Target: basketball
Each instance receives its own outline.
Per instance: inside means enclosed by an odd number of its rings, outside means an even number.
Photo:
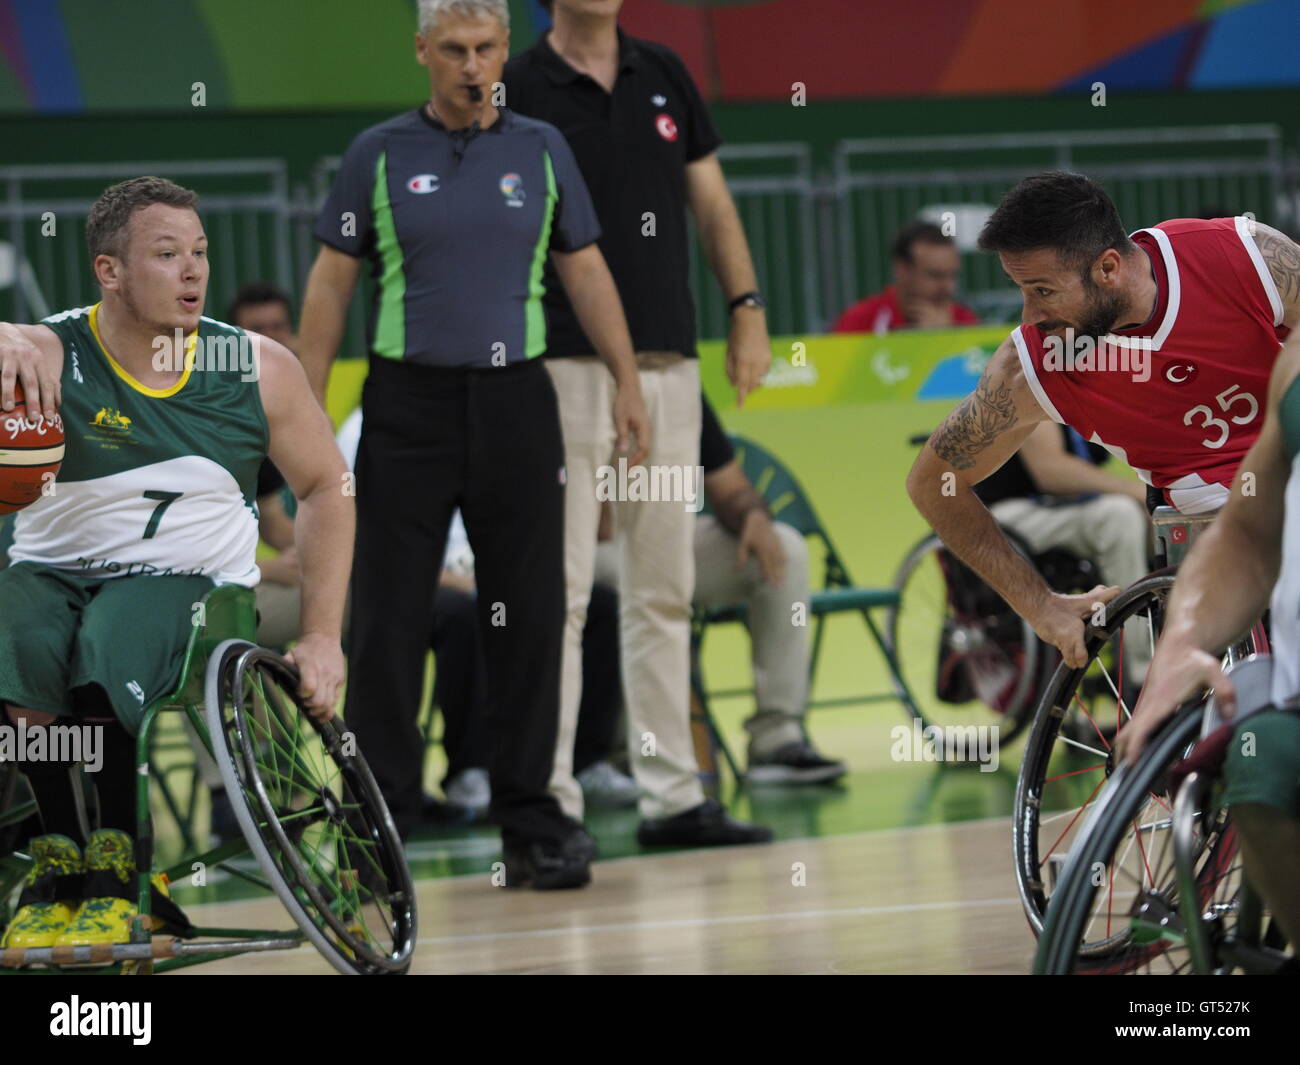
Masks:
[[[14,411],[0,413],[0,516],[22,510],[40,498],[43,486],[57,476],[64,454],[64,434],[61,416],[56,414],[53,422],[48,422],[42,412],[28,412],[20,384],[15,383],[15,397],[18,401]]]

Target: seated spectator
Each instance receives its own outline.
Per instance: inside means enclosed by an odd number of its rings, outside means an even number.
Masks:
[[[886,334],[891,331],[910,328],[933,329],[978,323],[979,319],[969,308],[955,301],[961,260],[955,242],[933,223],[915,222],[905,227],[895,238],[891,253],[894,282],[878,294],[865,298],[844,311],[834,326],[833,332]]]
[[[792,625],[792,604],[809,602],[808,552],[804,537],[795,529],[771,518],[762,496],[747,479],[706,396],[702,398],[701,464],[704,470],[704,490],[712,514],[697,516],[694,537],[695,571],[694,605],[701,608],[746,603],[746,624],[750,633],[756,708],[744,725],[749,735],[747,780],[762,784],[823,784],[841,777],[847,770],[845,763],[821,757],[808,740],[806,726],[810,653],[807,627]],[[601,555],[610,546],[602,544],[598,550],[598,573]]]
[[[1137,481],[1124,479],[1097,468],[1111,457],[1105,449],[1088,443],[1073,429],[1051,422],[1041,423],[1006,464],[975,487],[975,492],[999,523],[1019,535],[1035,555],[1057,547],[1097,563],[1103,583],[1125,587],[1149,573],[1148,546],[1150,527],[1146,506],[1146,486]],[[1153,652],[1145,622],[1139,617],[1125,625],[1125,687],[1130,711]]]
[[[243,329],[263,335],[282,344],[297,354],[297,339],[292,326],[292,306],[289,296],[283,290],[272,284],[264,282],[252,282],[243,286],[237,291],[228,308],[225,320]]]

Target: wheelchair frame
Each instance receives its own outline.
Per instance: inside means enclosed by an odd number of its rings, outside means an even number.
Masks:
[[[135,848],[137,916],[132,920],[129,943],[86,946],[0,949],[0,973],[58,974],[62,965],[95,966],[95,971],[137,974],[168,971],[244,953],[293,949],[318,939],[304,925],[285,932],[221,927],[194,927],[194,943],[176,936],[155,938],[150,929],[152,914],[151,882],[155,843],[150,806],[152,741],[163,710],[182,710],[201,738],[210,756],[214,747],[203,715],[207,683],[221,651],[235,644],[252,647],[256,626],[254,591],[231,584],[213,588],[203,600],[185,650],[177,688],[147,705],[136,739],[136,825]],[[277,895],[280,887],[229,862],[258,850],[246,837],[185,857],[161,872],[168,882],[190,874],[197,863],[220,870]],[[31,866],[30,855],[16,852],[0,856],[0,911]],[[19,824],[35,811],[34,801],[6,810],[0,806],[0,828]],[[410,941],[414,941],[414,896],[410,898]],[[31,965],[48,965],[56,968],[26,969]],[[385,809],[378,812],[392,824]],[[183,832],[187,846],[193,841]]]

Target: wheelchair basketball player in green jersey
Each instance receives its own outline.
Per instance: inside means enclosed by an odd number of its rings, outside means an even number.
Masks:
[[[1115,739],[1118,760],[1135,760],[1162,723],[1188,698],[1212,688],[1227,717],[1235,711],[1235,690],[1212,651],[1241,634],[1271,604],[1272,706],[1240,722],[1230,743],[1223,769],[1226,786],[1224,798],[1239,831],[1246,875],[1271,910],[1294,948],[1300,941],[1300,373],[1300,333],[1289,339],[1272,370],[1263,429],[1241,464],[1228,504],[1181,564],[1144,689],[1131,720]]]
[[[0,572],[0,723],[25,738],[18,759],[37,801],[44,833],[30,842],[33,866],[0,946],[22,948],[125,943],[135,914],[135,737],[145,707],[175,683],[198,601],[216,584],[257,584],[256,472],[268,454],[299,498],[298,539],[303,575],[303,636],[291,656],[301,675],[300,693],[312,714],[330,715],[342,684],[341,620],[353,540],[354,506],[342,489],[347,469],[295,356],[278,343],[201,316],[210,269],[196,194],[161,178],[141,177],[108,188],[87,217],[87,242],[102,302],[51,316],[38,325],[0,324],[0,411],[13,411],[16,379],[32,414],[61,415],[67,440],[63,464],[53,490],[17,514],[10,566]],[[36,733],[57,723],[93,727],[99,734],[101,767],[94,773],[100,824],[85,838],[75,766],[47,759],[48,745],[31,742]]]

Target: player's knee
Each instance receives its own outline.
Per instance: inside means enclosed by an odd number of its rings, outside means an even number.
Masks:
[[[1097,541],[1101,544],[1134,543],[1144,543],[1149,534],[1149,518],[1129,497],[1118,494],[1104,494],[1096,500],[1091,517]]]
[[[785,556],[788,573],[806,573],[808,568],[808,547],[804,536],[796,529],[779,521],[774,521],[773,527],[781,544]]]
[[[54,723],[57,719],[57,715],[18,706],[5,702],[4,707],[6,717],[11,724],[28,728],[43,727]]]

